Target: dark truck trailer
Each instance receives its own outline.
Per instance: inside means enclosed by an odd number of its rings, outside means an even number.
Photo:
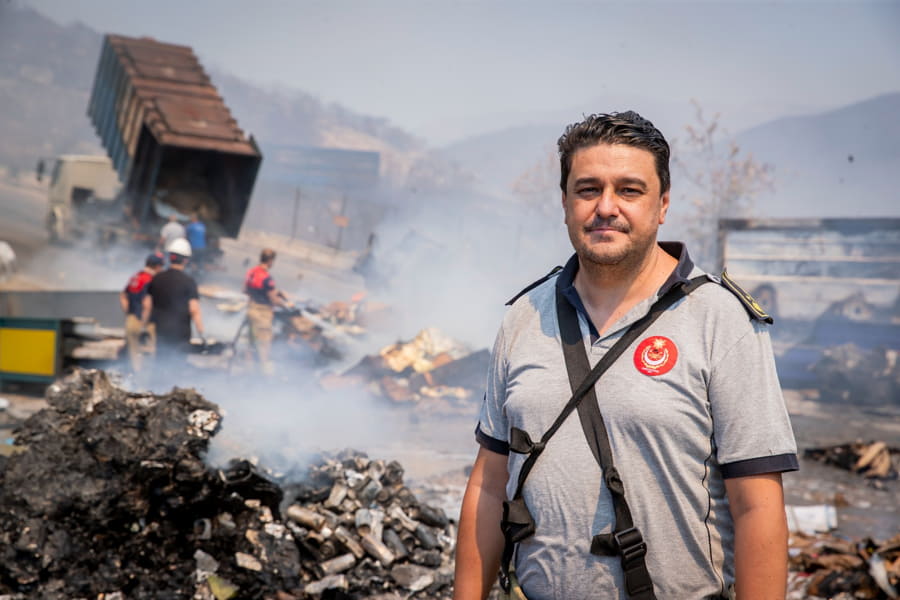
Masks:
[[[152,39],[105,35],[88,110],[88,114],[123,185],[117,203],[137,229],[146,234],[155,233],[173,210],[185,217],[196,211],[205,223],[211,236],[237,237],[246,212],[262,158],[255,140],[240,129],[190,47],[158,42]]]

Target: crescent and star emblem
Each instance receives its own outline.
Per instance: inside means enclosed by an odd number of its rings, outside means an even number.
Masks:
[[[634,354],[634,365],[642,373],[649,376],[657,376],[668,372],[673,368],[677,360],[677,348],[671,339],[661,336],[656,336],[643,340],[638,346]]]

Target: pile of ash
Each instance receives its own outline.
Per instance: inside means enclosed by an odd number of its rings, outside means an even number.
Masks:
[[[80,371],[51,386],[46,394],[49,407],[31,416],[16,432],[16,452],[0,461],[0,596],[14,600],[39,597],[44,599],[187,598],[200,600],[322,598],[405,598],[415,594],[431,598],[449,598],[451,593],[455,525],[441,511],[419,502],[403,483],[403,468],[397,463],[372,460],[354,451],[317,459],[302,482],[280,483],[245,461],[234,460],[225,470],[210,469],[203,460],[210,440],[221,424],[221,411],[193,390],[177,389],[164,396],[131,393],[114,386],[102,371]]]

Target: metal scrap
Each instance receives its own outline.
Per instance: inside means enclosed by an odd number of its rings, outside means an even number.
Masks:
[[[884,441],[874,441],[869,443],[855,442],[826,447],[804,449],[804,458],[812,459],[856,473],[873,480],[886,479],[897,479],[900,468],[900,448],[889,447]]]

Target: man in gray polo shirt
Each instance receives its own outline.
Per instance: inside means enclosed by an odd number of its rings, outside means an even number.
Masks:
[[[711,281],[678,300],[633,341],[593,386],[634,526],[646,542],[645,564],[653,587],[631,598],[683,599],[736,597],[750,599],[784,598],[787,566],[787,533],[780,473],[797,469],[796,447],[777,378],[764,312],[747,296],[710,276]],[[660,131],[634,112],[591,116],[569,127],[559,141],[564,217],[575,253],[563,270],[539,283],[515,300],[504,319],[494,346],[485,399],[475,437],[481,446],[467,486],[460,519],[454,598],[485,598],[496,578],[505,544],[500,525],[504,501],[514,498],[526,454],[510,450],[510,431],[524,430],[529,441],[542,439],[573,393],[561,344],[557,295],[574,308],[591,368],[666,292],[704,274],[693,265],[683,244],[656,242],[669,205],[669,147]],[[627,598],[621,556],[592,552],[592,537],[617,531],[612,497],[577,416],[569,415],[546,443],[520,489],[535,531],[517,543],[512,561],[513,593],[533,599]]]

